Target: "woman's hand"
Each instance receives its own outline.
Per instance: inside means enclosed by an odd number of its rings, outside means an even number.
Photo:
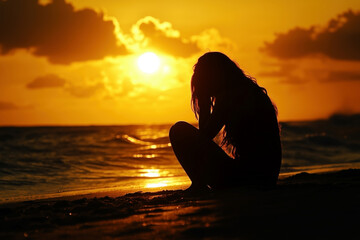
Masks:
[[[201,97],[203,98],[199,98],[199,106],[200,110],[199,119],[199,129],[202,130],[204,129],[209,119],[211,112],[211,101],[210,97]]]
[[[200,108],[199,125],[199,129],[202,134],[212,139],[215,137],[225,124],[225,119],[227,111],[226,110],[226,96],[223,94],[217,97],[215,101],[215,105],[214,105],[211,113],[211,101],[210,97],[208,100],[203,99],[202,105],[201,106],[199,101],[199,104]]]

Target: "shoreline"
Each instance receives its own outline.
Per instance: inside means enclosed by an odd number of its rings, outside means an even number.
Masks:
[[[193,239],[200,238],[217,239],[230,238],[259,239],[270,236],[287,239],[320,238],[330,238],[353,239],[358,230],[358,224],[356,220],[360,213],[360,169],[347,169],[345,170],[322,173],[301,173],[279,180],[279,184],[274,188],[270,189],[252,188],[246,187],[216,192],[208,192],[194,195],[190,195],[182,190],[167,190],[155,192],[138,192],[117,196],[66,198],[46,199],[4,204],[0,204],[0,239],[22,239],[27,237],[37,239],[139,239]]]
[[[128,187],[123,187],[123,186],[112,188],[98,188],[82,190],[76,190],[53,193],[16,197],[9,199],[0,199],[0,206],[4,204],[22,202],[26,201],[49,200],[57,199],[62,200],[75,200],[81,198],[106,197],[104,196],[115,197],[140,192],[157,192],[165,190],[184,190],[190,186],[190,182],[185,182],[183,178],[187,179],[187,176],[181,177],[182,179],[181,183],[176,185],[172,185],[157,187],[147,188],[143,186],[135,185]],[[334,164],[314,166],[304,167],[299,167],[298,169],[293,167],[292,171],[281,173],[279,175],[279,182],[287,178],[298,174],[307,173],[312,174],[317,173],[324,174],[353,168],[360,169],[360,163],[356,164],[354,163],[352,164],[340,164],[334,165]]]

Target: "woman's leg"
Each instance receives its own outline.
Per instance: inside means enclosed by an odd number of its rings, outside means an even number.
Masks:
[[[173,150],[178,160],[191,180],[192,182],[192,187],[202,187],[209,185],[213,188],[220,188],[225,187],[226,183],[225,178],[230,172],[231,164],[235,161],[227,155],[215,142],[200,135],[198,129],[185,122],[178,122],[171,127],[169,135]]]

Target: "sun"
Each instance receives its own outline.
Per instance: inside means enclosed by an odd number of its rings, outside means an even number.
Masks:
[[[158,56],[154,53],[152,52],[145,52],[147,53],[143,53],[138,59],[137,62],[139,69],[143,72],[148,74],[152,74],[158,71],[160,66],[160,60]]]

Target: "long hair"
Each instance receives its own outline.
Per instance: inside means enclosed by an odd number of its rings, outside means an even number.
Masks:
[[[250,76],[246,75],[243,71],[237,64],[224,54],[219,52],[208,52],[201,56],[198,61],[194,66],[194,72],[191,79],[191,88],[192,96],[191,105],[196,118],[199,119],[200,112],[199,99],[204,98],[210,99],[210,109],[212,110],[216,101],[216,97],[224,90],[239,87],[245,89],[256,89],[263,94],[267,95],[266,89],[258,85],[255,79]],[[236,157],[236,148],[233,143],[236,141],[235,137],[229,130],[230,127],[225,123],[223,134],[222,146],[232,146],[231,154]],[[273,105],[276,116],[277,114],[277,110],[275,105]]]

